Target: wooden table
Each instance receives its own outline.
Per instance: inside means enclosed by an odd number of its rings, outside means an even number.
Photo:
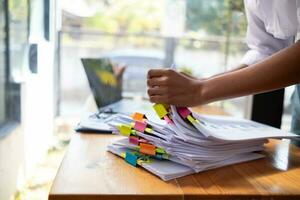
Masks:
[[[136,168],[128,164],[121,158],[106,151],[106,146],[111,142],[121,136],[109,135],[81,134],[74,134],[66,154],[53,183],[49,196],[50,200],[105,199],[117,200],[130,199],[201,199],[209,200],[214,199],[289,199],[300,199],[300,149],[290,144],[288,140],[281,141],[271,140],[267,145],[266,158],[216,169],[196,174],[165,182],[145,170],[141,168]]]

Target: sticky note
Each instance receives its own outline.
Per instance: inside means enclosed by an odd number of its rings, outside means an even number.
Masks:
[[[169,154],[165,154],[167,153],[163,154],[162,153],[162,158],[167,159],[169,159]]]
[[[162,119],[164,116],[168,114],[168,113],[164,105],[162,104],[156,104],[152,107],[154,107],[154,109],[159,117],[160,118]]]
[[[118,127],[118,128],[121,134],[125,135],[126,136],[130,136],[131,131],[131,127],[127,125],[123,125],[125,124],[121,125]]]
[[[163,117],[166,122],[170,124],[173,123],[171,119],[167,116],[167,115]]]
[[[187,116],[191,114],[191,112],[188,108],[184,107],[177,107],[177,110],[181,117],[183,118],[187,118]]]
[[[150,128],[145,128],[145,131],[148,133],[152,133],[154,131]]]
[[[156,158],[160,160],[162,160],[163,159],[162,154],[156,154],[155,157]]]
[[[131,130],[131,135],[137,135],[135,130]]]
[[[133,129],[134,128],[134,124],[136,123],[132,122],[131,121],[130,125]]]
[[[166,153],[164,149],[159,147],[157,147],[156,150],[157,153],[161,153],[162,154]]]
[[[147,123],[145,122],[140,121],[136,121],[134,127],[135,130],[142,132],[144,132],[147,126]]]
[[[136,112],[132,115],[132,119],[136,121],[143,121],[145,119],[145,115],[141,113]]]
[[[142,163],[151,163],[152,161],[153,160],[148,157],[144,157],[143,159],[138,159],[137,162],[139,165],[142,165]]]
[[[139,141],[141,143],[148,143],[148,141],[146,139],[142,138],[140,138]]]
[[[191,123],[194,123],[195,121],[195,119],[190,115],[188,115],[187,118]]]
[[[124,153],[123,151],[120,155],[121,157],[125,159],[126,155],[125,151]]]
[[[129,142],[135,145],[138,145],[139,143],[139,138],[135,136],[130,136],[129,138]]]
[[[137,156],[130,152],[126,152],[125,159],[127,163],[131,164],[131,165],[136,167],[138,158]]]
[[[148,155],[155,155],[156,153],[156,147],[153,145],[152,144],[140,143],[140,152]]]

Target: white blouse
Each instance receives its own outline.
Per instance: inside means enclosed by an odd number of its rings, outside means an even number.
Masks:
[[[287,47],[293,44],[297,37],[297,33],[300,37],[300,0],[244,0],[248,23],[246,41],[249,48],[248,52],[246,53],[241,62],[243,64],[250,65],[260,61],[282,49]]]

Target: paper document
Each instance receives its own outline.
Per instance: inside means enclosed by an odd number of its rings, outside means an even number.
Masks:
[[[153,122],[144,115],[140,113],[129,116],[125,115],[118,115],[108,123],[114,133],[126,136],[108,146],[108,151],[123,157],[125,161],[134,166],[140,166],[163,179],[168,180],[190,174],[224,166],[257,159],[264,157],[260,152],[264,150],[264,144],[268,142],[267,138],[280,138],[299,139],[299,136],[294,134],[285,132],[279,129],[248,120],[221,116],[210,116],[197,114],[184,107],[169,106],[161,104],[155,104],[154,109],[163,123]]]

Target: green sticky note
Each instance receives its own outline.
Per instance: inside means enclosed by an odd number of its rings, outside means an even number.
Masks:
[[[127,125],[120,125],[118,128],[121,134],[126,136],[130,136],[131,130],[131,126]]]
[[[165,154],[167,153],[163,154],[162,153],[162,158],[167,159],[169,159],[169,154]]]
[[[129,135],[137,135],[135,130],[131,130],[131,134]]]
[[[161,120],[164,116],[168,114],[168,113],[164,105],[162,104],[155,104],[153,107],[160,119],[161,117]]]
[[[157,147],[156,150],[157,153],[161,153],[162,154],[166,153],[164,149],[162,148]]]

